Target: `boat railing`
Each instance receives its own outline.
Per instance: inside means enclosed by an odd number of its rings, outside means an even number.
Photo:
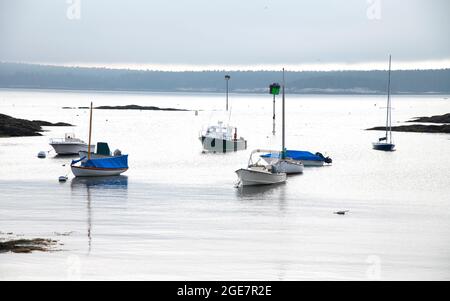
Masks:
[[[248,163],[248,167],[249,166],[259,165],[257,163],[263,158],[259,157],[258,156],[258,161],[254,163],[253,160],[253,156],[258,153],[280,153],[280,151],[270,150],[260,149],[256,149],[251,152]]]
[[[85,142],[80,139],[76,138],[51,138],[50,141],[51,145],[53,143],[83,143]]]

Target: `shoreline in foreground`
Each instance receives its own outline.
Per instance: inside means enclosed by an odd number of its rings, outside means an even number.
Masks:
[[[41,132],[44,132],[43,126],[75,126],[68,123],[61,122],[53,123],[47,121],[37,120],[29,120],[17,118],[4,114],[0,114],[0,137],[5,138],[13,137],[36,136],[42,136]]]

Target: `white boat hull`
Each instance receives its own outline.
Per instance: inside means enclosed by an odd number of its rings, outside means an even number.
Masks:
[[[226,153],[227,152],[234,152],[247,149],[247,141],[241,138],[234,140],[235,139],[230,140],[224,139],[214,138],[203,136],[199,138],[202,144],[204,150],[212,152]]]
[[[296,162],[302,163],[304,167],[317,167],[322,166],[324,165],[324,161],[320,161],[304,160],[297,160],[291,159]],[[280,159],[276,158],[268,158],[264,157],[263,159],[269,164],[274,164]]]
[[[377,150],[386,151],[394,151],[395,149],[395,144],[382,142],[377,142],[372,144],[373,145],[373,149]]]
[[[270,172],[249,168],[247,169],[240,169],[236,171],[237,174],[240,180],[240,184],[243,186],[266,185],[270,185],[273,184],[282,183],[286,181],[286,173],[272,173]]]
[[[303,164],[300,162],[293,160],[279,160],[271,166],[275,172],[281,173],[292,174],[296,174],[303,173]]]
[[[110,176],[114,176],[119,175],[123,173],[129,169],[127,168],[107,169],[97,168],[87,167],[75,166],[71,166],[72,172],[73,173],[75,177],[95,177]]]
[[[88,146],[87,144],[67,143],[50,143],[50,144],[58,155],[76,155],[81,151],[88,151]],[[95,145],[91,145],[91,151],[95,151]]]

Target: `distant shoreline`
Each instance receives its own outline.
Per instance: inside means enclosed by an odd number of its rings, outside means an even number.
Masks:
[[[92,68],[84,67],[71,67],[40,65],[21,63],[0,63],[0,88],[23,89],[70,90],[129,92],[167,92],[190,93],[226,93],[225,75],[230,76],[229,89],[232,93],[251,94],[268,94],[269,84],[276,82],[280,83],[282,79],[281,71],[247,71],[243,70],[233,71],[216,70],[208,71],[166,71]],[[287,94],[312,95],[385,95],[387,90],[387,71],[383,70],[344,70],[340,71],[286,71],[286,90]],[[391,91],[393,95],[445,95],[450,94],[450,69],[422,69],[418,70],[392,70]]]
[[[94,89],[57,88],[41,87],[0,87],[0,91],[4,90],[5,91],[9,90],[14,91],[22,90],[33,91],[47,91],[54,92],[52,91],[73,92],[86,92],[109,93],[134,93],[138,94],[155,93],[160,93],[199,94],[223,94],[223,91],[186,90],[128,90],[116,89],[112,90]],[[319,93],[321,92],[312,93],[286,92],[292,95],[301,95],[334,96],[382,96],[386,93]],[[450,93],[436,92],[425,92],[421,93],[391,93],[391,95],[398,96],[447,96],[450,100]],[[230,94],[238,94],[259,95],[268,94],[268,92],[244,91],[230,91]]]

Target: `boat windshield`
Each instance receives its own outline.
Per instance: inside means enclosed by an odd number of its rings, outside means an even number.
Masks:
[[[206,129],[205,135],[209,137],[219,138],[223,139],[227,139],[232,137],[233,127],[231,126],[226,126],[222,124],[224,123],[219,122],[218,125],[208,126],[207,131]]]

